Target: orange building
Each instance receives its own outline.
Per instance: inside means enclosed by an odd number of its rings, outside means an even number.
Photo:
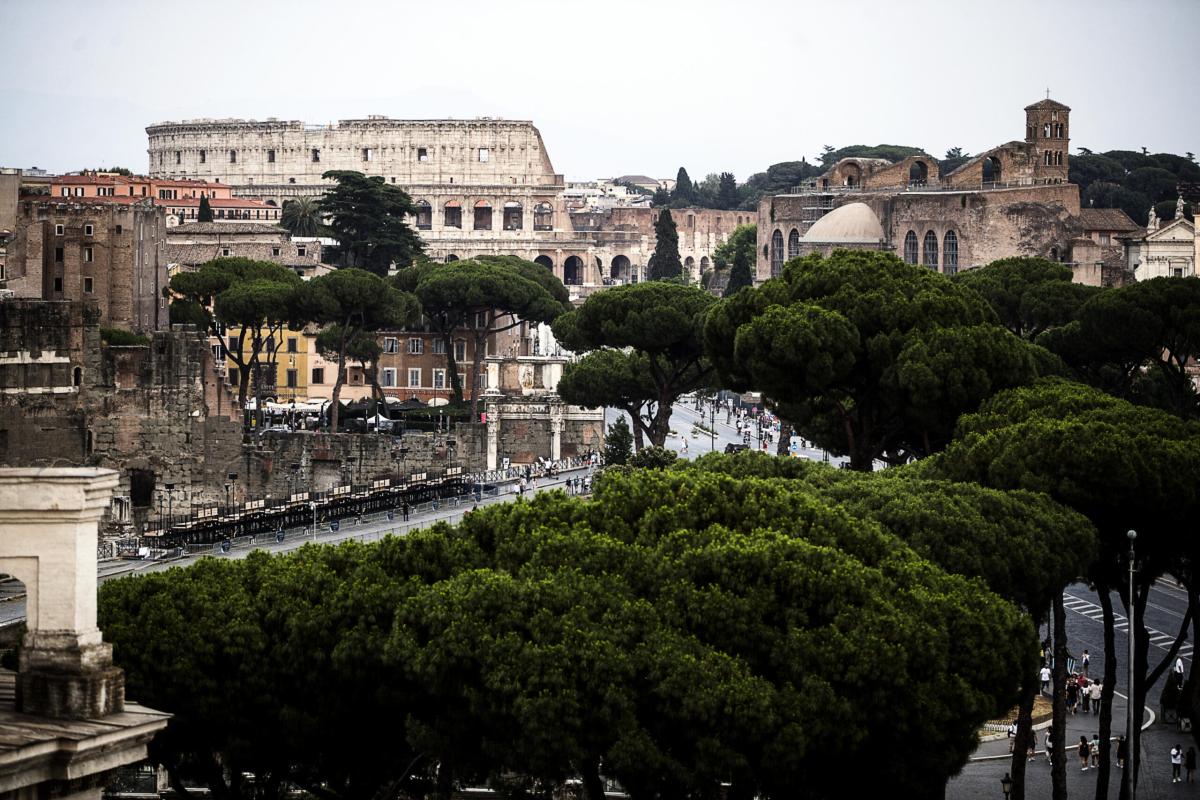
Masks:
[[[168,226],[197,220],[201,198],[208,197],[214,220],[277,223],[282,211],[272,203],[232,197],[231,187],[225,184],[200,180],[151,178],[106,172],[85,172],[80,174],[57,176],[51,179],[51,196],[56,198],[89,199],[124,198],[151,199],[155,205],[163,207],[169,216]]]

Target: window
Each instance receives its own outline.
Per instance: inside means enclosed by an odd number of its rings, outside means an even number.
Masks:
[[[231,255],[231,249],[229,248],[222,248],[221,251],[222,256],[223,256],[227,257]]]
[[[781,272],[784,259],[784,242],[782,232],[776,229],[773,233],[770,247],[771,269],[771,273],[772,277],[777,277]]]
[[[306,257],[306,246],[302,245],[297,245],[297,257]]]
[[[695,226],[695,219],[694,215],[689,214],[687,217],[687,227],[692,230]]]
[[[56,263],[62,263],[64,260],[64,248],[58,246],[55,250],[55,257],[54,259]]]
[[[488,162],[490,157],[489,148],[483,147],[478,148],[478,162]]]
[[[384,339],[383,352],[393,354],[398,352],[398,340],[393,337],[388,337]]]
[[[55,224],[55,235],[60,236],[64,235],[65,231],[65,226],[62,224]],[[64,193],[68,190],[64,189]]]
[[[294,353],[298,352],[298,339],[295,337],[289,337],[287,340],[287,344],[286,349],[288,353]]]
[[[83,260],[85,263],[89,263],[93,261],[93,247],[84,247],[83,250]]]
[[[397,370],[393,368],[385,368],[382,370],[381,383],[381,387],[396,387]]]
[[[474,213],[474,230],[490,230],[492,227],[492,209],[489,203],[485,200],[480,200],[475,204]]]
[[[238,353],[238,337],[232,335],[228,337],[228,341],[227,348],[230,353]]]
[[[943,261],[945,274],[952,275],[957,273],[958,265],[958,245],[957,236],[954,231],[950,231],[945,234],[943,242]]]
[[[298,371],[295,369],[288,369],[286,372],[286,384],[287,388],[296,388],[298,385]]]
[[[373,152],[371,148],[362,148],[362,161],[369,162],[373,160]]]
[[[311,384],[324,384],[324,368],[312,368],[312,377]]]
[[[1183,277],[1183,268],[1172,268],[1172,277]]]
[[[320,163],[320,150],[317,148],[313,148],[311,151],[311,161],[314,163]]]
[[[431,340],[431,353],[437,355],[442,355],[446,354],[445,341],[442,337],[438,337]]]
[[[424,350],[424,343],[422,339],[413,337],[408,340],[407,351],[409,354],[418,355],[423,354]]]
[[[446,369],[433,369],[433,389],[442,389],[446,388],[445,380],[446,378]]]
[[[275,163],[275,157],[276,153],[274,149],[269,149],[267,152],[267,163]]]
[[[84,277],[83,282],[83,287],[84,293],[89,294],[93,293],[94,279],[91,277]]]
[[[534,206],[534,230],[544,231],[548,231],[553,229],[554,222],[552,206],[548,203],[539,203]]]
[[[119,224],[115,226],[115,234],[119,235],[123,233],[123,229],[122,225]]]
[[[466,344],[464,340],[458,340],[454,342],[455,360],[461,362],[466,360],[466,354],[465,350]]]
[[[93,236],[94,229],[92,224],[84,224],[84,236]]]
[[[236,150],[229,150],[230,160],[231,164],[237,163],[237,155]]]
[[[1049,123],[1043,125],[1043,138],[1051,138],[1051,128]]]
[[[789,235],[788,240],[787,256],[789,260],[800,255],[800,236],[797,229],[792,229]]]
[[[203,164],[206,163],[206,150],[201,149],[199,152],[199,163]]]
[[[423,200],[415,202],[416,220],[416,228],[420,230],[430,230],[432,226],[432,212],[430,204]]]
[[[915,232],[909,230],[906,235],[904,242],[904,262],[911,264],[918,264],[918,241]]]
[[[272,256],[275,257],[279,257],[281,253],[281,248],[277,247],[273,247],[272,250]]]
[[[481,329],[489,327],[488,311],[481,311],[476,313],[474,327]]]
[[[511,201],[505,203],[503,210],[502,225],[503,229],[510,231],[521,230],[523,227],[523,210],[521,204],[517,202]]]
[[[74,195],[80,197],[84,196],[84,187],[77,187],[74,192]]]
[[[175,163],[177,164],[181,164],[181,151],[175,151]]]
[[[265,341],[265,352],[269,354],[275,352],[275,347],[276,341],[272,338],[267,338]]]
[[[923,264],[935,270],[936,271],[938,263],[938,241],[936,235],[933,231],[927,231],[924,238],[923,247]]]
[[[423,162],[428,161],[428,153],[427,148],[417,148],[417,157],[418,161]]]
[[[421,384],[421,370],[418,368],[410,368],[408,371],[408,386],[411,388],[418,388]]]
[[[237,386],[239,383],[239,370],[236,368],[230,368],[228,372],[228,381],[230,385]]]
[[[458,201],[449,201],[444,208],[444,227],[461,229],[462,225],[461,212],[461,208]]]
[[[71,190],[67,187],[62,187],[60,192],[61,196],[66,197],[70,196]],[[60,227],[59,225],[55,227]]]
[[[1110,244],[1110,234],[1106,233],[1099,233],[1099,244],[1106,245]]]
[[[56,277],[53,282],[55,292],[63,292],[63,278],[59,277]]]

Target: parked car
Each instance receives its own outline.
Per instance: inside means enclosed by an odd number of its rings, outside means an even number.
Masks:
[[[727,443],[724,452],[727,454],[735,453],[749,449],[749,445],[743,444]]]

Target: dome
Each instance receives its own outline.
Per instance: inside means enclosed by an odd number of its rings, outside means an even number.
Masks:
[[[820,218],[801,240],[816,243],[877,243],[884,239],[884,233],[879,219],[866,203],[854,202],[837,208]]]

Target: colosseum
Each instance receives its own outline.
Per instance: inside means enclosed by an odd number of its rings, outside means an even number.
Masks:
[[[566,182],[554,169],[540,133],[532,122],[483,118],[474,120],[401,120],[374,116],[312,126],[299,121],[211,119],[156,123],[147,128],[151,176],[212,179],[230,184],[234,195],[280,205],[294,197],[322,195],[330,185],[321,175],[328,170],[352,170],[379,177],[408,191],[418,210],[412,222],[418,229],[430,258],[448,261],[485,254],[515,254],[540,263],[553,270],[578,300],[600,287],[640,280],[655,246],[653,223],[655,211],[649,208],[617,208],[607,212],[569,213],[564,198]],[[678,208],[671,212],[679,229],[680,255],[693,282],[710,267],[713,251],[740,224],[753,222],[753,213]]]

